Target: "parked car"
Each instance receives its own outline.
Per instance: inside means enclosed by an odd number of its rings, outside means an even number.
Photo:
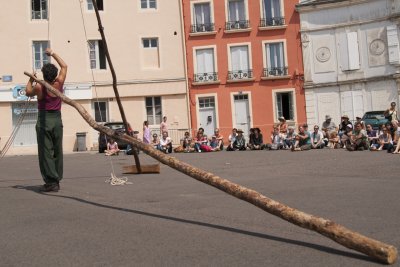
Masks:
[[[103,124],[105,126],[116,131],[116,132],[125,133],[125,128],[123,122],[107,122]],[[107,149],[107,140],[109,140],[109,137],[102,133],[99,133],[98,142],[99,153],[103,153],[105,152],[103,151]],[[118,144],[119,149],[126,149],[128,145],[129,144],[123,141],[117,140],[116,140]],[[128,134],[132,136],[132,129],[130,125],[128,123]]]
[[[362,122],[363,120],[365,124],[366,125],[370,124],[374,130],[379,129],[380,126],[385,124],[389,121],[385,118],[384,113],[384,111],[369,111],[364,114],[362,118]]]

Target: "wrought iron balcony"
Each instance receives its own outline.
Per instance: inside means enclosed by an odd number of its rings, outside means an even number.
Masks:
[[[192,24],[191,27],[191,33],[196,33],[211,32],[215,31],[215,27],[214,23],[206,23],[204,24]]]
[[[264,68],[264,72],[263,76],[265,77],[278,76],[287,76],[288,74],[288,67],[274,67],[272,68]]]
[[[267,18],[269,19],[264,18],[260,20],[260,27],[264,27],[279,26],[285,25],[285,18],[283,17],[274,17],[272,18]]]
[[[217,82],[218,80],[218,73],[216,72],[209,72],[207,73],[202,73],[194,74],[194,82],[199,83]]]
[[[249,20],[242,20],[238,21],[230,21],[226,22],[225,29],[228,30],[235,30],[246,29],[250,28],[250,24]]]
[[[241,80],[252,79],[253,77],[253,71],[252,69],[248,69],[248,70],[228,71],[228,80]]]

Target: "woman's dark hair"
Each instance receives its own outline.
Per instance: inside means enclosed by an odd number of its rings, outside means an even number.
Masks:
[[[43,77],[46,82],[53,82],[56,78],[58,74],[58,69],[55,65],[50,63],[45,63],[47,64],[44,64],[41,70],[43,74]]]

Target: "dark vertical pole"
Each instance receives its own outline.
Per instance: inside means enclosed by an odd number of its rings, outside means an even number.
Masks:
[[[98,9],[96,0],[93,0],[93,4],[95,11],[99,29],[104,47],[105,54],[109,65],[112,76],[113,84],[113,88],[119,109],[122,118],[126,133],[128,132],[128,125],[123,107],[120,98],[119,93],[117,87],[117,80],[115,71],[112,63],[107,44],[104,32],[104,29],[102,25],[101,20]],[[136,149],[132,148],[134,149],[132,149],[138,173],[141,173],[141,168],[139,158]]]

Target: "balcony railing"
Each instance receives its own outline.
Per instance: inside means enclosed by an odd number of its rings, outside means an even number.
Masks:
[[[194,82],[199,83],[216,82],[218,81],[218,73],[216,72],[209,72],[207,73],[202,73],[194,74]]]
[[[272,68],[264,68],[264,72],[263,75],[264,77],[279,76],[287,76],[288,74],[288,67],[274,67]]]
[[[253,70],[251,69],[247,70],[243,70],[233,71],[228,71],[228,80],[241,80],[252,79],[253,77]]]
[[[239,21],[230,21],[226,22],[225,30],[235,30],[246,29],[250,28],[250,24],[249,20],[241,20]]]
[[[215,31],[215,27],[214,23],[206,23],[204,24],[192,24],[191,27],[191,33],[196,33],[211,32]]]
[[[270,18],[266,19],[266,18],[260,20],[260,27],[265,27],[280,26],[285,25],[285,18],[283,17],[272,17],[274,18]]]

